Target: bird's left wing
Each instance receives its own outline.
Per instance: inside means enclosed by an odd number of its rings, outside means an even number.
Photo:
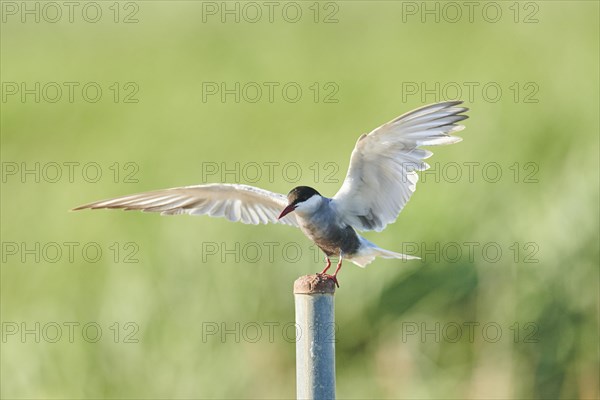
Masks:
[[[73,210],[90,209],[111,209],[140,210],[146,212],[159,212],[163,215],[187,214],[194,215],[208,215],[214,217],[224,217],[231,221],[239,221],[246,224],[282,223],[294,226],[299,226],[295,215],[290,215],[278,220],[279,213],[287,206],[287,198],[283,195],[247,185],[231,184],[208,184],[203,185],[174,188],[154,191],[131,195],[95,202],[77,207]]]
[[[394,222],[416,188],[418,177],[415,171],[425,170],[430,167],[424,160],[433,154],[419,147],[425,145],[442,145],[456,143],[463,139],[449,134],[462,130],[465,127],[456,123],[469,117],[461,114],[469,109],[458,106],[463,102],[457,101],[450,101],[425,106],[398,117],[367,134],[363,134],[358,140],[352,153],[348,172],[343,185],[333,198],[332,205],[345,222],[359,230],[370,230],[381,231],[388,224]]]

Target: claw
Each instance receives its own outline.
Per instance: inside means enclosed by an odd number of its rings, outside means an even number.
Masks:
[[[329,275],[328,278],[332,279],[336,286],[339,288],[340,286],[337,279],[336,275],[335,274],[333,275]]]

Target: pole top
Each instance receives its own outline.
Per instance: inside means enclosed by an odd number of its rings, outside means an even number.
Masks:
[[[294,283],[294,294],[335,294],[335,284],[333,280],[322,275],[314,274],[312,275],[307,275],[299,277]]]

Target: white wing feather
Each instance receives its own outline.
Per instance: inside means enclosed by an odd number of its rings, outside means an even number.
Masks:
[[[466,112],[467,108],[457,106],[463,102],[451,101],[426,106],[407,113],[377,128],[368,134],[363,134],[358,140],[352,153],[348,173],[342,186],[333,198],[332,204],[345,222],[359,230],[369,230],[382,231],[387,224],[394,222],[416,188],[418,177],[415,171],[427,170],[429,166],[424,160],[433,154],[428,151],[417,147],[425,145],[444,145],[458,142],[463,139],[449,135],[465,128],[457,123],[469,117],[460,114]]]
[[[282,210],[288,205],[286,196],[251,186],[235,184],[208,184],[167,189],[125,196],[96,202],[77,207],[73,210],[107,208],[111,209],[140,210],[146,212],[159,212],[163,215],[187,214],[194,215],[208,215],[212,217],[224,217],[231,221],[252,224],[281,223],[294,226],[299,226],[294,214],[290,214],[280,220],[276,219]]]

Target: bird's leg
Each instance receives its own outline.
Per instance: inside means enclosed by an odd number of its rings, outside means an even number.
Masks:
[[[336,268],[336,269],[334,273],[331,277],[338,288],[339,288],[339,284],[337,280],[337,275],[342,266],[342,259],[341,254]]]
[[[317,275],[325,275],[327,271],[330,267],[331,266],[331,262],[328,256],[326,256],[326,262],[327,262],[326,266],[321,273],[317,273]]]

